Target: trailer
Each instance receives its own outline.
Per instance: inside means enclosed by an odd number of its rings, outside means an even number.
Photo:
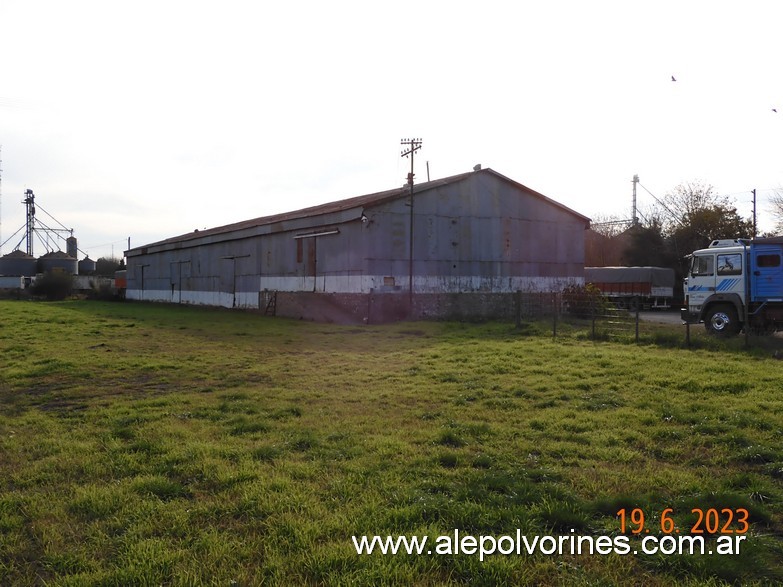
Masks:
[[[704,323],[708,332],[721,336],[733,336],[748,327],[760,332],[770,332],[783,328],[783,236],[749,240],[739,239],[721,239],[712,241],[708,248],[695,251],[691,254],[690,269],[683,283],[685,302],[681,312],[682,319],[689,324]]]
[[[642,309],[663,309],[671,307],[674,291],[675,277],[674,270],[670,268],[646,266],[634,267],[585,267],[585,283],[590,284],[600,290],[603,296],[619,307],[628,309],[633,312]]]
[[[127,270],[123,269],[115,271],[114,278],[114,292],[116,296],[120,299],[124,300],[126,298],[127,282]]]

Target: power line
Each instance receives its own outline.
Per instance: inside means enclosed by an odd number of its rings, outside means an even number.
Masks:
[[[0,249],[26,227],[24,226],[20,227],[20,228],[4,241],[0,243]],[[18,245],[17,245],[16,249],[17,248],[21,245]],[[21,244],[21,240],[20,243]]]
[[[642,184],[639,182],[638,184],[660,205],[665,209],[676,222],[683,226],[684,226],[683,222],[679,218],[664,202],[659,199]]]
[[[121,239],[110,242],[98,244],[93,244],[87,245],[84,247],[85,249],[98,248],[115,245],[116,244],[121,243],[125,243],[127,239]]]

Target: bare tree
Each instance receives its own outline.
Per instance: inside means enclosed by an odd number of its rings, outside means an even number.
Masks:
[[[770,212],[776,221],[774,231],[777,235],[783,233],[783,190],[779,189],[771,196],[769,201],[770,207]]]
[[[689,223],[689,220],[702,211],[708,209],[732,209],[731,200],[726,196],[720,196],[714,192],[714,187],[699,181],[694,181],[680,184],[667,193],[659,203],[658,211],[666,232],[670,232]]]
[[[592,216],[590,227],[593,231],[605,237],[611,238],[620,234],[630,226],[630,222],[615,215],[596,214]]]
[[[595,214],[592,219],[590,229],[585,234],[585,266],[604,266],[619,265],[621,261],[621,248],[616,239],[630,226],[629,222],[615,215],[609,215]]]

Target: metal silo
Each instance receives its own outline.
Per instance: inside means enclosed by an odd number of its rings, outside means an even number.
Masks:
[[[78,253],[77,238],[71,236],[66,239],[66,251],[67,255],[75,259],[79,258],[78,257]]]
[[[97,268],[97,263],[86,256],[84,259],[78,262],[78,273],[81,275],[90,275],[95,273]]]
[[[38,260],[38,268],[41,273],[57,271],[64,271],[71,274],[78,274],[78,260],[61,251],[55,251],[42,256]]]
[[[0,275],[13,276],[34,276],[37,272],[37,261],[34,256],[28,254],[18,249],[7,254],[0,258]]]

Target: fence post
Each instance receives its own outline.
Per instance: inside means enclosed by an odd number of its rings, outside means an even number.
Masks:
[[[748,312],[746,307],[744,314],[745,312],[744,334],[744,345],[746,349],[749,348],[749,327]]]
[[[638,343],[639,341],[639,306],[637,306],[635,316],[635,342]]]
[[[557,334],[557,320],[559,311],[558,294],[557,292],[553,292],[552,295],[553,320],[553,338],[556,338]]]
[[[522,325],[522,317],[521,319],[522,311],[522,291],[517,289],[515,297],[515,312],[516,316],[515,321],[515,325],[517,329],[520,329]]]
[[[595,329],[596,323],[596,308],[594,296],[588,294],[588,300],[590,305],[591,313],[591,338],[595,341],[596,333]]]

